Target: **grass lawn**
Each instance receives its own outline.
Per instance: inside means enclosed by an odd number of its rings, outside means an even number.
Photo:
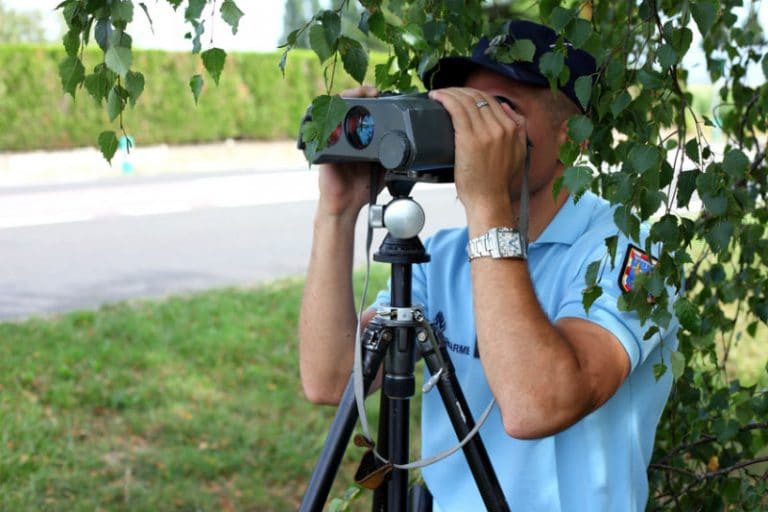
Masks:
[[[134,511],[197,510],[281,511],[296,510],[336,408],[312,406],[303,398],[298,377],[296,324],[303,282],[295,279],[252,290],[229,289],[161,301],[109,306],[95,312],[79,312],[52,318],[0,324],[0,512],[126,510]],[[350,484],[356,463],[351,459],[331,496],[341,496]],[[369,300],[386,281],[387,267],[375,267]],[[356,449],[349,449],[347,458],[360,457]]]
[[[303,398],[298,377],[296,326],[302,281],[290,280],[255,289],[227,289],[181,298],[109,306],[94,312],[78,312],[48,319],[32,319],[22,323],[0,323],[0,512],[49,511],[281,511],[296,510],[336,408],[312,406]],[[762,368],[766,359],[765,343],[757,354],[744,339],[738,348],[739,371],[747,371],[749,366]],[[361,451],[351,448],[331,496],[342,496],[349,486]],[[387,267],[375,264],[369,298],[386,282]],[[363,499],[355,508],[366,510]],[[358,274],[356,289],[363,286]],[[375,413],[377,401],[369,400]]]

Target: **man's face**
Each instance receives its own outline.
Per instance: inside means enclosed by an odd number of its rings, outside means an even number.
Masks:
[[[465,87],[477,89],[494,96],[503,96],[511,102],[510,106],[526,119],[527,135],[533,146],[531,155],[530,178],[531,193],[535,193],[543,187],[550,186],[547,190],[551,190],[551,182],[564,171],[559,159],[559,147],[566,141],[567,122],[558,123],[554,120],[552,109],[546,102],[555,100],[549,88],[536,87],[515,81],[488,70],[479,69],[472,72],[465,83]]]

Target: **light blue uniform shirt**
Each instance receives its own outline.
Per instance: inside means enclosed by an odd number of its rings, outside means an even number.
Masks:
[[[642,340],[649,324],[642,326],[635,315],[617,311],[616,302],[621,293],[621,276],[625,271],[624,258],[631,244],[620,235],[613,269],[608,257],[598,281],[604,292],[586,313],[581,301],[588,264],[607,255],[604,238],[618,234],[610,205],[596,196],[586,192],[577,204],[569,199],[538,239],[529,246],[528,266],[539,302],[552,323],[567,316],[590,320],[613,333],[625,349],[631,362],[631,373],[612,398],[595,411],[557,435],[535,440],[516,440],[505,433],[497,406],[480,432],[511,510],[553,512],[644,511],[648,495],[647,471],[657,425],[671,387],[671,371],[656,381],[652,367],[663,360],[669,364],[670,351],[676,348],[676,322],[658,336]],[[430,322],[443,332],[456,373],[475,419],[479,417],[492,398],[478,354],[473,308],[470,267],[466,251],[468,236],[466,228],[440,231],[425,243],[431,262],[413,267],[413,304],[423,304]],[[484,506],[461,450],[451,456],[422,470],[424,480],[435,498],[435,511],[448,512],[484,511]],[[457,439],[436,388],[422,399],[422,451],[425,458],[456,445]],[[388,292],[379,293],[378,304],[388,304]]]

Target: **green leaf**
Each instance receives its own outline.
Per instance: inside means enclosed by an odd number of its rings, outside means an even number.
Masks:
[[[588,287],[583,290],[582,295],[582,304],[587,315],[591,306],[603,293],[602,287],[594,285]]]
[[[368,55],[359,42],[348,38],[342,38],[343,44],[340,44],[342,62],[345,70],[354,80],[361,84],[364,82],[368,65]]]
[[[381,10],[378,10],[369,16],[368,21],[368,26],[372,34],[383,41],[387,40],[387,30],[388,25],[383,14]]]
[[[73,57],[77,57],[80,47],[81,40],[80,37],[81,32],[77,29],[66,32],[63,38],[63,45],[68,56]]]
[[[665,194],[659,190],[647,189],[642,189],[640,193],[641,219],[647,219],[657,212],[665,198]]]
[[[664,68],[668,68],[674,65],[678,62],[679,58],[679,53],[673,48],[667,44],[662,44],[657,51],[657,56],[659,64]]]
[[[739,432],[740,426],[738,422],[732,419],[718,418],[711,424],[715,435],[720,443],[726,443],[734,439]]]
[[[629,162],[636,173],[643,174],[650,169],[657,168],[662,160],[658,148],[646,145],[635,145],[629,153]]]
[[[446,32],[446,23],[442,21],[430,20],[425,23],[422,28],[424,40],[430,44],[439,44],[444,37]]]
[[[220,9],[221,18],[232,28],[232,34],[237,34],[240,19],[243,17],[244,13],[241,11],[233,0],[224,0]]]
[[[59,74],[63,90],[68,93],[74,98],[76,93],[76,88],[83,82],[85,75],[85,70],[83,65],[79,58],[70,56],[64,59],[59,66]]]
[[[92,73],[86,76],[83,83],[88,92],[97,102],[101,103],[107,96],[109,91],[114,82],[109,80],[106,69],[105,70]]]
[[[611,267],[612,271],[615,266],[616,253],[618,241],[618,235],[614,235],[605,239],[605,244],[609,254],[611,262]]]
[[[133,19],[134,6],[131,0],[113,0],[111,7],[111,17],[114,22],[119,22],[130,23]]]
[[[575,15],[575,10],[571,9],[566,9],[562,7],[558,6],[552,10],[550,17],[550,23],[552,28],[558,33],[563,31],[563,30],[574,17]]]
[[[195,74],[190,80],[189,85],[192,92],[195,104],[198,104],[199,98],[202,92],[204,82],[203,77],[199,74]]]
[[[677,202],[677,207],[687,207],[689,203],[693,193],[696,189],[696,182],[700,171],[695,170],[691,171],[685,171],[681,172],[678,178]]]
[[[145,2],[139,2],[139,5],[142,9],[148,21],[150,26],[150,30],[154,33],[154,24],[147,7]]]
[[[716,222],[715,222],[710,231],[705,236],[706,239],[711,248],[715,253],[719,253],[727,249],[733,235],[734,227],[733,222],[725,220],[721,220]]]
[[[593,123],[588,117],[581,115],[573,116],[568,120],[568,136],[574,143],[579,144],[587,140],[592,134],[594,127]]]
[[[762,69],[765,77],[768,79],[768,53],[763,57],[762,62]]]
[[[435,52],[425,52],[422,56],[417,69],[417,74],[420,76],[424,76],[427,71],[435,66],[439,61],[439,54]]]
[[[552,189],[552,194],[553,200],[557,201],[558,198],[562,189],[564,182],[563,176],[560,176],[555,179]]]
[[[105,55],[105,62],[107,67],[123,78],[129,72],[132,61],[132,53],[130,48],[118,46],[111,46],[107,51]]]
[[[99,146],[103,156],[110,163],[118,147],[118,140],[114,131],[104,131],[99,135],[98,140]]]
[[[109,92],[107,100],[107,112],[110,121],[113,121],[123,112],[125,105],[119,86],[113,86]]]
[[[579,198],[585,191],[589,189],[592,182],[592,170],[590,167],[582,166],[575,166],[573,167],[568,167],[563,174],[563,183],[570,193]]]
[[[184,16],[187,21],[198,20],[201,16],[204,8],[206,4],[206,0],[190,0],[185,12]]]
[[[109,18],[104,18],[97,20],[94,30],[94,37],[98,45],[104,53],[109,49],[109,42],[113,32],[113,28]]]
[[[728,204],[728,199],[725,190],[721,190],[714,194],[706,193],[700,193],[700,196],[706,210],[713,216],[718,217],[722,216],[727,212]]]
[[[226,53],[224,50],[217,48],[213,48],[201,53],[201,56],[204,67],[211,76],[216,84],[218,85],[220,76],[223,70],[226,58]]]
[[[684,147],[686,156],[695,162],[698,162],[700,157],[698,140],[696,138],[692,138],[687,141]]]
[[[643,340],[646,341],[650,339],[654,336],[660,333],[660,329],[657,325],[653,325],[645,332],[643,336]]]
[[[663,78],[661,74],[655,71],[644,68],[639,70],[637,75],[640,82],[646,89],[653,90],[662,88],[664,84]]]
[[[334,48],[341,35],[341,18],[335,11],[327,10],[322,13],[321,17],[322,25],[324,29],[324,33],[329,47]]]
[[[601,265],[601,260],[597,260],[592,262],[588,266],[587,271],[585,277],[585,283],[587,287],[595,285],[597,282],[599,272]]]
[[[690,47],[692,41],[693,35],[690,29],[683,27],[674,29],[672,32],[670,40],[674,49],[678,54],[683,55],[687,52]]]
[[[670,356],[672,369],[672,373],[675,380],[679,379],[683,375],[685,368],[686,364],[686,360],[684,355],[678,351],[674,351]]]
[[[193,44],[192,53],[195,54],[200,53],[202,46],[200,40],[201,37],[204,32],[204,24],[193,20],[191,23],[193,27],[194,33],[188,33],[185,37],[192,40],[192,46]]]
[[[371,14],[368,10],[364,10],[361,14],[361,16],[357,26],[358,28],[364,35],[368,36],[370,32],[369,24],[369,20],[371,16]]]
[[[680,232],[676,216],[669,214],[665,215],[658,221],[653,224],[651,230],[651,234],[654,240],[660,241],[664,243],[666,247],[676,248],[679,243],[679,238]]]
[[[614,212],[614,221],[617,227],[627,236],[632,240],[638,241],[639,237],[640,223],[639,219],[632,212],[630,207],[626,205],[619,205]]]
[[[593,29],[591,23],[584,19],[578,18],[572,22],[566,33],[569,41],[576,48],[582,48],[592,34]]]
[[[722,163],[724,170],[735,179],[741,179],[746,175],[750,162],[748,157],[739,149],[732,149],[726,153]]]
[[[569,140],[562,144],[559,151],[559,158],[562,163],[566,166],[570,166],[573,164],[580,153],[580,149],[579,144]]]
[[[662,362],[661,363],[657,363],[653,365],[653,370],[654,376],[657,381],[665,374],[667,370],[667,366]]]
[[[714,24],[717,18],[717,3],[713,0],[699,0],[691,4],[691,12],[701,34],[708,34],[711,28]]]
[[[564,68],[565,59],[563,54],[554,52],[547,52],[539,59],[539,69],[542,74],[549,79],[556,81],[559,79],[560,75]]]
[[[132,37],[127,33],[121,29],[119,30],[113,30],[109,35],[109,45],[114,46],[128,48],[132,48]]]
[[[311,108],[312,121],[305,123],[302,135],[302,140],[310,146],[309,151],[305,152],[308,160],[311,163],[314,159],[314,152],[322,150],[326,145],[331,134],[342,121],[347,112],[348,108],[346,102],[338,96],[322,95],[313,100]]]
[[[126,74],[124,86],[129,95],[131,106],[135,106],[137,100],[143,92],[145,85],[145,80],[143,74],[138,72],[133,72],[131,71]]]
[[[329,45],[325,33],[325,28],[321,25],[314,25],[310,28],[309,37],[310,46],[318,57],[321,63],[323,63],[332,55],[334,50]]]
[[[517,39],[508,48],[508,56],[511,58],[502,62],[532,62],[534,57],[536,48],[533,42],[529,39]]]
[[[586,110],[588,108],[591,97],[592,91],[592,78],[589,76],[581,76],[575,81],[574,86],[575,93],[583,109]]]
[[[614,117],[618,117],[620,113],[624,111],[629,104],[631,103],[632,99],[629,93],[624,89],[613,101],[610,106],[611,112]]]

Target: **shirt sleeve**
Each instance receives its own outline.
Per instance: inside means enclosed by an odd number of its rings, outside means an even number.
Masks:
[[[627,352],[633,370],[643,363],[651,352],[664,340],[674,339],[677,327],[677,323],[670,306],[672,320],[666,328],[659,326],[661,332],[644,340],[644,335],[653,324],[649,321],[642,323],[636,312],[619,311],[617,304],[620,296],[625,293],[628,286],[631,290],[632,281],[638,273],[649,271],[653,260],[647,254],[624,238],[620,237],[617,245],[616,258],[612,263],[603,240],[599,240],[594,249],[587,252],[587,257],[583,259],[578,271],[567,285],[555,320],[568,317],[584,319],[601,326],[613,334]],[[586,312],[583,303],[583,294],[587,269],[593,261],[601,261],[597,284],[602,289],[602,293]],[[675,296],[670,292],[670,298]]]

